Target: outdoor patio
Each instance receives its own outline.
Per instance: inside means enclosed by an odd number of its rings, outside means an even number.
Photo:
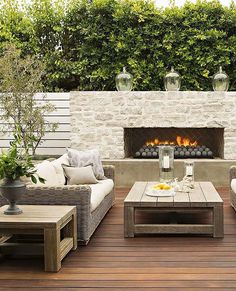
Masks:
[[[194,288],[204,290],[233,290],[236,285],[236,256],[235,251],[236,229],[236,214],[229,202],[229,191],[227,187],[217,188],[224,201],[224,215],[225,235],[223,239],[219,239],[205,236],[156,236],[128,238],[124,239],[123,230],[123,201],[129,190],[128,188],[116,188],[116,202],[98,228],[87,246],[80,246],[76,251],[69,254],[62,263],[62,269],[57,273],[46,273],[43,269],[43,259],[36,258],[20,259],[7,259],[1,261],[0,276],[0,286],[5,289],[17,287],[25,290],[26,286],[33,288],[48,288],[60,290],[71,288],[88,288],[105,290],[111,288],[115,290],[130,290],[141,289],[145,287],[154,290],[158,288],[166,288],[176,290],[194,290]]]
[[[236,56],[236,3],[225,0],[171,1],[151,0],[2,0],[0,4],[0,235],[0,290],[182,290],[236,290]]]

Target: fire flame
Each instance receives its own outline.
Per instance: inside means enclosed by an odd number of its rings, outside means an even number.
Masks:
[[[189,138],[178,136],[176,137],[176,141],[171,141],[167,140],[161,141],[157,138],[156,138],[153,140],[148,140],[146,143],[147,146],[150,145],[152,146],[164,144],[167,145],[172,145],[185,146],[189,146],[196,147],[198,145],[197,141],[191,141]]]

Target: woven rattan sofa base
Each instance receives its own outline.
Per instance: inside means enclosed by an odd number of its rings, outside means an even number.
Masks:
[[[89,186],[79,185],[67,185],[55,187],[56,186],[44,186],[30,185],[26,187],[26,191],[19,202],[19,204],[40,205],[73,205],[77,207],[78,240],[78,244],[86,244],[89,242],[90,238],[106,214],[113,205],[115,198],[114,188],[103,200],[97,208],[91,213],[90,202],[91,193],[91,189]],[[104,168],[105,176],[114,180],[114,166],[105,165]],[[0,194],[0,206],[7,204],[7,202]]]

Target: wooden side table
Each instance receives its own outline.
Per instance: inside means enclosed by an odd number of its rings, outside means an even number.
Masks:
[[[18,234],[28,234],[32,235],[37,234],[44,234],[44,259],[45,271],[57,272],[61,267],[61,262],[71,249],[76,251],[77,245],[77,227],[76,206],[58,206],[36,205],[20,205],[20,207],[23,211],[23,213],[18,215],[6,215],[2,212],[8,207],[6,205],[0,208],[0,234],[8,236]],[[2,246],[7,245],[8,241],[1,240],[3,241]]]

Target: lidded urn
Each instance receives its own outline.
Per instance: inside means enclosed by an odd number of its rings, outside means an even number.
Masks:
[[[173,66],[172,65],[170,73],[169,71],[164,78],[164,82],[165,90],[168,91],[179,91],[180,89],[181,82],[181,78],[180,74],[176,71],[175,71]]]
[[[222,65],[221,67],[220,65],[219,70],[216,74],[213,75],[213,79],[212,84],[214,92],[215,91],[228,91],[229,85],[229,77],[222,69]]]
[[[130,91],[132,90],[133,80],[133,76],[129,73],[127,72],[125,67],[123,67],[123,71],[117,75],[115,80],[116,82],[116,87],[118,91]]]

